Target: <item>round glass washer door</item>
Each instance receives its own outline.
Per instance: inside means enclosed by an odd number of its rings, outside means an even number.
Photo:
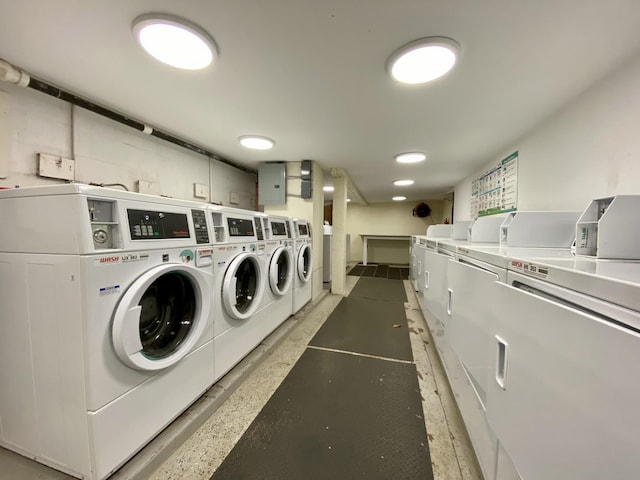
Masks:
[[[114,313],[112,328],[112,339],[114,348],[121,361],[133,368],[146,371],[162,370],[175,364],[191,351],[204,333],[211,306],[210,289],[206,274],[192,267],[178,264],[167,264],[150,269],[133,282],[122,297]]]
[[[282,296],[287,293],[290,289],[293,278],[292,272],[293,268],[292,255],[290,249],[280,246],[273,253],[269,265],[269,282],[272,292],[278,296]]]
[[[243,320],[252,316],[260,306],[264,291],[264,282],[261,264],[256,255],[246,252],[240,254],[233,259],[225,272],[222,287],[222,300],[223,306],[227,314],[238,320]]]
[[[311,276],[312,268],[312,253],[311,248],[309,244],[305,244],[300,247],[298,254],[297,263],[297,271],[299,279],[304,283],[308,282]]]

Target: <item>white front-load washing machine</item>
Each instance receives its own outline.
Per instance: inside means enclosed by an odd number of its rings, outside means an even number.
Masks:
[[[294,241],[294,262],[295,268],[292,301],[292,314],[296,313],[312,299],[312,247],[311,230],[309,221],[292,218]]]
[[[264,260],[268,286],[265,295],[265,308],[263,312],[263,320],[271,331],[276,328],[290,316],[292,310],[294,273],[293,243],[291,221],[288,217],[270,215],[262,220],[266,226],[264,230],[267,239]]]
[[[266,214],[241,209],[211,205],[208,210],[214,233],[213,247],[214,282],[213,287],[213,314],[215,357],[215,380],[219,379],[259,344],[268,333],[268,326],[263,323],[259,315],[265,306],[265,291],[267,281],[264,260],[266,244],[263,220]]]
[[[115,470],[197,399],[213,382],[214,343],[210,313],[212,278],[210,271],[212,258],[204,204],[81,185],[72,184],[0,191],[0,224],[4,225],[0,241],[0,441],[3,446],[72,475],[90,479],[103,479]]]

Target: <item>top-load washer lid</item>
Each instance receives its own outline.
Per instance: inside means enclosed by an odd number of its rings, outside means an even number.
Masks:
[[[285,294],[290,288],[292,281],[292,269],[293,265],[290,250],[281,246],[274,251],[269,264],[269,281],[272,292],[276,295],[281,296]]]
[[[297,263],[297,270],[298,276],[301,281],[305,283],[309,280],[311,276],[312,266],[312,253],[311,248],[309,244],[305,244],[300,247],[298,254]]]
[[[126,365],[140,370],[151,371],[160,370],[174,365],[190,352],[201,337],[205,329],[211,304],[209,288],[207,285],[206,274],[192,267],[178,264],[165,264],[154,268],[146,272],[133,282],[121,299],[114,313],[112,329],[112,341],[117,355]]]
[[[244,252],[234,258],[225,272],[222,287],[222,297],[223,305],[227,314],[236,319],[241,320],[251,317],[259,307],[261,302],[264,291],[264,281],[262,277],[262,268],[260,262],[256,256],[252,253]]]

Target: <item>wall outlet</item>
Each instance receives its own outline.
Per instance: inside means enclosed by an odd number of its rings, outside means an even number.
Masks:
[[[204,184],[194,183],[194,197],[203,199],[207,199],[208,195],[207,194],[207,189],[208,191],[207,185]]]
[[[75,177],[75,161],[73,160],[53,155],[40,153],[38,154],[39,162],[39,168],[38,175],[42,177],[52,178],[73,181]]]

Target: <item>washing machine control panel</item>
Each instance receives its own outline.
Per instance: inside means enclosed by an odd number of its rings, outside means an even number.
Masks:
[[[196,244],[205,244],[209,243],[209,233],[207,228],[205,211],[203,210],[191,209],[196,239]]]
[[[127,209],[127,213],[129,224],[131,240],[151,240],[160,239],[189,238],[190,234],[187,215],[183,214],[167,212]]]

